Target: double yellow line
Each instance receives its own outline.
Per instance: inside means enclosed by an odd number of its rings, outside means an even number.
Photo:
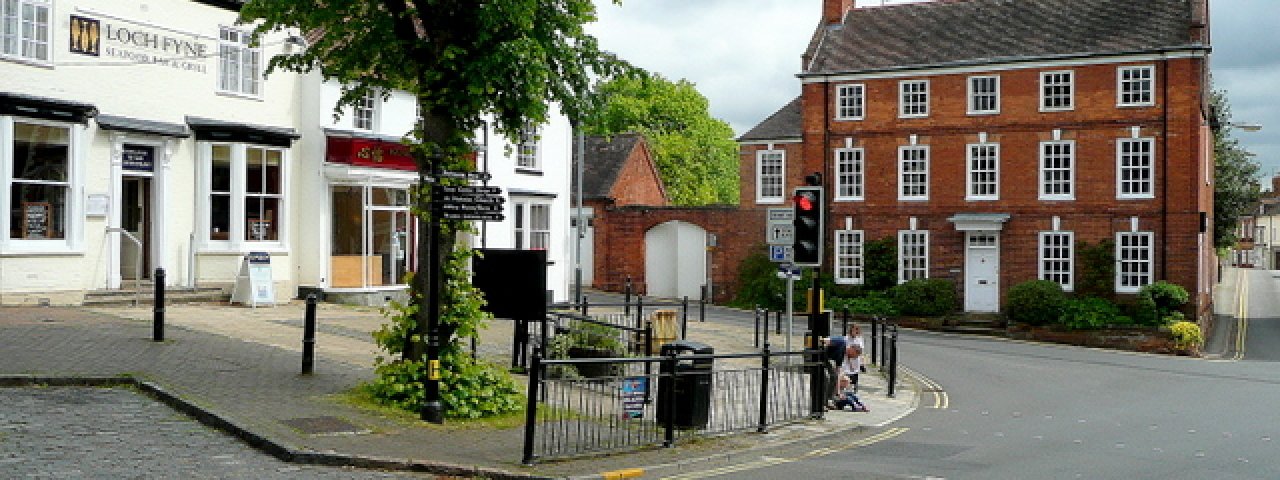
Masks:
[[[894,438],[910,430],[906,428],[891,428],[883,432],[836,447],[829,447],[813,450],[797,456],[788,458],[774,457],[763,457],[754,461],[719,468],[664,477],[669,480],[688,480],[705,478],[764,468],[827,455],[856,448],[868,446]]]
[[[1235,354],[1232,360],[1243,360],[1245,353],[1245,342],[1248,324],[1247,317],[1248,284],[1246,276],[1245,269],[1238,269],[1237,293],[1238,291],[1236,316],[1237,322],[1237,330]]]
[[[905,373],[918,382],[920,388],[918,392],[927,392],[933,394],[933,405],[923,405],[927,408],[940,409],[945,409],[949,408],[949,397],[947,393],[941,385],[929,378],[917,372],[906,367],[900,367]]]

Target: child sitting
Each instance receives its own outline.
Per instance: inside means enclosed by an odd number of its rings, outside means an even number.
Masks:
[[[834,404],[836,409],[844,410],[847,407],[856,412],[869,412],[869,408],[863,404],[854,392],[854,388],[849,378],[842,375],[839,382],[840,393]]]

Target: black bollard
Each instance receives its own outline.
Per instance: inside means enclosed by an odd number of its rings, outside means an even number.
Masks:
[[[156,268],[153,280],[155,290],[153,302],[153,341],[158,342],[163,342],[164,340],[165,290],[165,270],[162,268]]]
[[[302,374],[307,375],[312,374],[314,369],[314,356],[316,321],[316,295],[314,293],[307,295],[304,321],[303,351],[302,366]]]

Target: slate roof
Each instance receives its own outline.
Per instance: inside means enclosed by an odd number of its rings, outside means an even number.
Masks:
[[[738,142],[776,140],[796,140],[802,138],[801,123],[801,97],[797,97],[740,137]]]
[[[952,0],[854,9],[848,12],[842,25],[828,27],[827,34],[816,43],[810,63],[803,74],[849,73],[1026,60],[1036,60],[1207,47],[1192,42],[1192,0]]]
[[[632,133],[626,133],[609,136],[587,136],[584,141],[585,157],[583,177],[583,194],[585,199],[607,198],[630,154],[643,138],[640,134]]]

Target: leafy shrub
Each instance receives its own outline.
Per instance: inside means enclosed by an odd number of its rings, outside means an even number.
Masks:
[[[887,237],[883,239],[866,241],[864,245],[864,285],[867,289],[877,291],[885,291],[896,285],[897,279],[897,254],[896,239],[892,237]]]
[[[782,310],[785,306],[785,282],[777,277],[777,266],[763,253],[764,247],[760,246],[752,250],[758,253],[753,253],[744,258],[739,269],[737,294],[729,305],[744,308],[754,308],[758,306],[771,310]]]
[[[1004,310],[1009,320],[1036,325],[1043,325],[1056,321],[1062,314],[1066,298],[1065,294],[1058,283],[1045,280],[1032,280],[1011,287],[1007,294]]]
[[[1176,284],[1162,280],[1145,286],[1140,289],[1138,296],[1150,300],[1155,310],[1152,321],[1154,325],[1167,325],[1172,314],[1189,301],[1189,294],[1184,288]]]
[[[1111,302],[1104,299],[1092,297],[1069,299],[1064,302],[1062,309],[1062,313],[1058,319],[1059,324],[1069,329],[1077,330],[1090,329],[1096,329],[1111,325],[1124,325],[1131,324],[1132,320],[1122,315],[1119,308]]]
[[[446,418],[475,418],[500,415],[523,410],[525,398],[509,373],[501,367],[487,362],[475,360],[462,349],[461,339],[476,337],[490,315],[482,309],[485,303],[482,293],[469,282],[466,266],[473,252],[469,249],[453,250],[442,268],[442,282],[440,323],[446,340],[440,348],[440,377],[441,401]],[[404,353],[406,336],[416,328],[416,316],[422,299],[415,293],[408,305],[392,301],[382,312],[389,321],[371,334],[382,352],[375,360],[376,379],[363,385],[376,402],[413,412],[421,411],[425,397],[422,382],[427,372],[424,362],[419,359],[394,358]],[[411,276],[405,283],[412,283]],[[420,341],[416,334],[413,341]]]
[[[1204,338],[1200,328],[1195,322],[1181,321],[1171,324],[1170,331],[1176,348],[1184,350],[1195,350],[1204,344]]]
[[[1077,242],[1077,249],[1079,257],[1079,273],[1075,286],[1076,294],[1087,297],[1094,297],[1107,299],[1114,297],[1115,265],[1115,259],[1114,240],[1105,239],[1091,245],[1087,242]]]
[[[859,297],[842,297],[832,298],[829,302],[831,310],[847,310],[853,314],[892,316],[899,315],[898,310],[894,301],[887,293],[870,291]]]
[[[952,312],[957,304],[955,288],[951,281],[943,279],[915,279],[891,288],[889,293],[893,300],[894,305],[900,313],[905,315],[936,316]]]

